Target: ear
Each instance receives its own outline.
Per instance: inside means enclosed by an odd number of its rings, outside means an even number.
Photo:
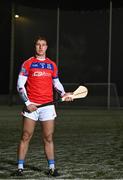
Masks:
[[[46,47],[46,51],[48,48],[48,44]]]

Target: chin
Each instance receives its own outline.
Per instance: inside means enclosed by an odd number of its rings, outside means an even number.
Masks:
[[[43,56],[45,54],[43,53],[36,53],[37,56]]]

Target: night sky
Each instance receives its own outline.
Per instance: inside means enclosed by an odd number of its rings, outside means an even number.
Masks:
[[[66,4],[64,0],[50,2],[52,1],[34,1],[25,1],[21,0],[15,1],[16,7],[16,11],[23,14],[27,19],[31,18],[31,21],[27,21],[26,24],[19,22],[15,21],[15,44],[14,75],[14,79],[13,90],[16,94],[16,85],[17,75],[19,71],[20,66],[23,61],[33,55],[33,41],[34,37],[40,33],[46,36],[49,41],[49,45],[48,56],[55,61],[56,59],[56,29],[57,23],[56,24],[57,11],[56,11],[58,4],[60,7],[60,31],[59,35],[60,39],[59,44],[59,71],[62,82],[67,83],[67,82],[74,83],[78,82],[83,83],[106,83],[108,74],[108,56],[109,34],[109,1],[91,1],[85,2],[81,4],[79,0],[78,3],[71,2]],[[111,83],[115,83],[119,96],[123,96],[122,74],[123,60],[123,2],[121,1],[113,1],[112,32],[111,74]],[[10,55],[11,23],[11,1],[2,0],[0,7],[0,36],[1,41],[0,45],[1,53],[1,61],[0,82],[2,85],[0,89],[0,94],[8,94],[9,92]]]

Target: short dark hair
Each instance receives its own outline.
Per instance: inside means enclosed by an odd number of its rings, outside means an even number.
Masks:
[[[46,41],[46,45],[48,43],[46,37],[42,36],[37,36],[34,41],[35,46],[38,40],[42,40]]]

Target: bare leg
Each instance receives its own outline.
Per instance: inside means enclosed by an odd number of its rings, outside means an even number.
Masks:
[[[41,122],[42,126],[43,139],[44,145],[44,149],[46,156],[47,160],[54,160],[54,144],[53,140],[54,126],[54,120],[51,120],[47,121],[43,121]]]
[[[57,170],[58,169],[55,169],[54,153],[54,144],[53,140],[54,126],[55,121],[53,120],[48,120],[50,121],[45,121],[41,122],[42,124],[43,139],[44,145],[44,149],[46,156],[46,157],[48,161],[49,168],[48,175],[50,175],[54,177],[59,176],[59,174]]]
[[[20,160],[24,160],[28,150],[29,143],[33,134],[36,122],[34,120],[24,117],[23,122],[23,127],[20,143],[18,149],[18,159]]]

